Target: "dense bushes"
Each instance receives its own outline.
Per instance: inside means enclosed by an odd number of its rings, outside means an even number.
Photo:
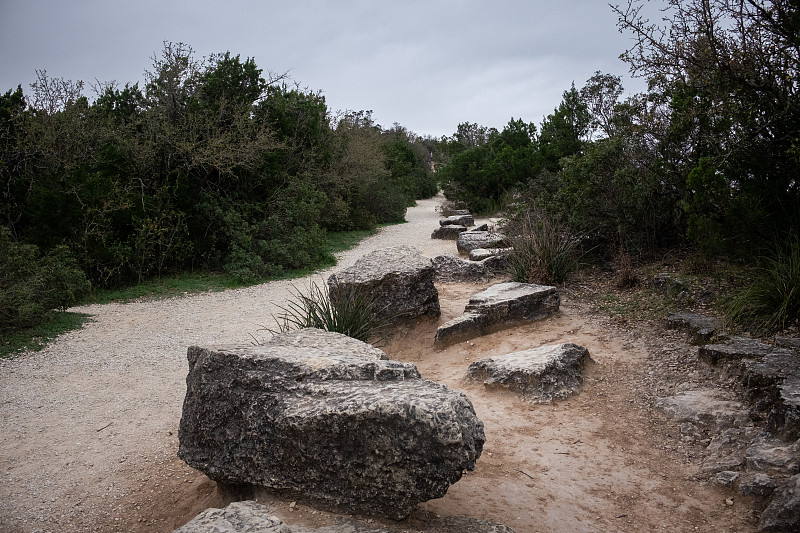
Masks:
[[[368,229],[379,223],[403,221],[405,210],[415,199],[436,194],[436,184],[428,164],[429,155],[418,137],[398,126],[388,131],[373,123],[368,111],[332,117],[322,94],[290,85],[284,75],[265,79],[253,60],[225,53],[197,62],[189,46],[168,42],[146,76],[144,85],[102,86],[92,102],[82,94],[83,84],[51,79],[42,71],[27,102],[20,88],[0,96],[0,223],[10,228],[17,242],[37,245],[44,253],[66,245],[82,270],[98,286],[116,286],[189,269],[224,271],[241,280],[255,280],[324,260],[324,235],[327,230]]]
[[[800,86],[797,75],[800,70],[800,8],[795,1],[773,0],[738,3],[697,0],[663,2],[657,22],[646,19],[643,0],[615,6],[620,29],[633,34],[632,48],[622,55],[635,73],[648,79],[648,93],[621,99],[623,92],[619,77],[597,72],[579,92],[573,87],[564,93],[562,102],[537,130],[530,124],[523,130],[521,121],[512,121],[502,132],[464,123],[452,137],[442,139],[439,163],[445,195],[478,211],[505,209],[511,218],[532,208],[548,213],[563,229],[561,233],[582,235],[591,248],[605,257],[653,257],[667,246],[688,245],[696,248],[704,261],[719,256],[744,263],[763,256],[753,288],[733,306],[730,315],[762,331],[783,327],[795,319],[795,254],[790,246],[776,246],[764,253],[763,242],[779,242],[800,227]],[[520,245],[530,251],[530,241]]]
[[[0,335],[9,331],[35,326],[43,322],[53,310],[67,308],[89,292],[90,284],[65,246],[57,246],[43,257],[35,245],[19,243],[13,239],[7,227],[0,226]]]

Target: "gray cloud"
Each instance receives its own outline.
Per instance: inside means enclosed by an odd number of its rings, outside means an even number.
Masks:
[[[628,67],[616,58],[630,42],[616,31],[616,18],[607,4],[593,0],[546,2],[518,0],[495,1],[413,0],[404,2],[299,0],[262,2],[239,0],[225,2],[149,0],[126,2],[102,0],[31,0],[0,2],[0,45],[4,51],[0,73],[0,91],[21,85],[27,90],[36,69],[46,69],[51,76],[74,79],[127,82],[139,82],[166,40],[191,44],[199,57],[227,50],[254,59],[264,71],[287,72],[303,87],[324,92],[331,109],[373,109],[375,119],[385,127],[397,122],[420,134],[450,135],[460,122],[467,121],[502,128],[512,116],[537,123],[560,102],[562,92],[574,81],[579,88],[597,70],[625,75]],[[627,88],[640,90],[643,84],[626,81]]]

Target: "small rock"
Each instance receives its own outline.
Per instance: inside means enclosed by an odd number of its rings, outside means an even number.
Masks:
[[[728,487],[732,487],[737,480],[740,476],[740,472],[730,471],[723,471],[716,474],[713,481],[717,485]]]
[[[757,472],[747,472],[740,477],[738,488],[739,493],[745,496],[752,496],[760,498],[765,498],[771,496],[777,486],[775,479],[763,473]]]

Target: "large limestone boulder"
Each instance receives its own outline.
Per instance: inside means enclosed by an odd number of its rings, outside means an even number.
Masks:
[[[431,239],[453,240],[457,240],[459,235],[463,232],[467,231],[467,227],[463,225],[443,225],[433,231],[431,235]]]
[[[366,293],[377,298],[377,314],[383,318],[394,320],[424,316],[438,317],[440,313],[438,293],[434,285],[435,270],[432,260],[421,255],[415,248],[408,246],[399,246],[375,251],[361,258],[352,266],[330,276],[327,282],[331,299],[335,300],[355,291]]]
[[[217,482],[234,486],[258,486],[276,490],[292,490],[325,504],[349,510],[400,519],[408,515],[417,503],[444,496],[449,486],[459,480],[464,470],[472,470],[485,442],[483,426],[465,395],[421,378],[414,364],[386,360],[383,351],[343,335],[310,329],[277,335],[264,345],[217,348],[190,347],[188,351],[189,367],[187,390],[179,432],[179,457]]]
[[[459,234],[457,241],[457,249],[460,254],[468,255],[471,250],[481,248],[485,249],[502,248],[507,248],[511,246],[509,241],[504,235],[487,231],[466,231]]]
[[[409,531],[407,526],[399,527],[376,527],[353,519],[337,520],[336,525],[314,528],[285,524],[277,517],[271,514],[268,506],[251,501],[233,502],[223,509],[209,508],[173,533],[399,533]],[[461,517],[430,517],[426,521],[424,530],[429,533],[515,533],[511,528],[486,521]]]
[[[466,282],[478,282],[487,278],[489,274],[483,264],[478,262],[468,261],[462,259],[451,255],[436,256],[433,260],[436,274],[435,278],[437,282],[451,283]]]
[[[560,305],[560,298],[555,287],[513,282],[495,284],[470,298],[463,314],[447,322],[438,328],[435,338],[435,347],[442,348],[452,344],[474,338],[524,323],[540,320],[557,312]]]
[[[520,393],[527,400],[538,403],[545,403],[563,399],[577,392],[582,381],[582,372],[590,358],[588,350],[584,347],[569,343],[554,345],[547,345],[480,360],[471,364],[468,370],[468,379],[482,381],[487,388],[503,388]]]
[[[440,226],[453,225],[470,226],[474,226],[474,217],[470,214],[461,214],[457,215],[453,215],[440,219],[439,222]]]

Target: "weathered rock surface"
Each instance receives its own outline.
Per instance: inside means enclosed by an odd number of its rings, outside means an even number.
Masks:
[[[509,262],[507,254],[497,254],[480,261],[488,273],[495,274],[502,274],[508,272],[508,266]]]
[[[524,323],[540,320],[557,312],[560,305],[560,298],[555,287],[511,282],[494,285],[483,291],[472,296],[462,315],[447,322],[438,328],[434,341],[437,348],[442,348],[455,343],[484,335]]]
[[[469,259],[472,261],[482,261],[488,258],[498,255],[505,255],[511,252],[514,248],[500,248],[490,249],[479,248],[469,251]]]
[[[438,293],[434,285],[435,270],[432,260],[421,255],[414,247],[400,246],[376,251],[361,258],[352,266],[330,276],[327,282],[331,299],[335,300],[355,291],[366,293],[377,298],[377,314],[383,318],[394,320],[424,316],[438,317],[440,313]]]
[[[467,227],[463,225],[444,225],[436,229],[432,232],[431,237],[433,239],[452,240],[456,240],[461,233],[467,231]]]
[[[778,487],[775,491],[771,502],[761,515],[758,532],[792,532],[800,531],[800,475],[795,475]]]
[[[674,396],[659,398],[655,401],[655,406],[669,417],[679,422],[688,422],[713,431],[721,431],[732,427],[743,428],[751,422],[748,410],[741,402],[731,399],[719,389],[700,389],[682,392]]]
[[[527,400],[538,403],[545,403],[563,399],[577,392],[582,381],[582,372],[590,358],[588,350],[584,347],[569,343],[554,345],[547,345],[480,360],[471,364],[467,375],[469,379],[482,381],[487,388],[505,388],[519,393]]]
[[[438,282],[452,283],[455,282],[477,282],[482,281],[487,278],[489,274],[483,264],[478,262],[468,261],[462,259],[451,255],[442,255],[434,258],[433,262],[436,274],[435,279]]]
[[[251,501],[233,502],[223,509],[208,509],[180,528],[173,533],[398,533],[402,531],[409,531],[407,527],[400,528],[371,526],[352,519],[343,521],[332,526],[313,528],[287,525],[271,514],[268,506]],[[431,520],[425,527],[425,531],[431,533],[514,533],[511,528],[485,521],[461,517],[444,517]]]
[[[800,441],[793,444],[779,440],[765,433],[754,439],[746,450],[744,456],[748,470],[762,472],[775,475],[789,476],[800,473]]]
[[[763,417],[766,422],[766,430],[790,439],[800,438],[800,356],[791,349],[775,347],[749,338],[736,337],[725,343],[702,346],[698,353],[700,358],[712,364],[724,364],[733,373],[739,375],[746,392],[748,401],[752,404],[751,415],[757,418]]]
[[[474,226],[474,219],[472,215],[467,213],[467,214],[452,215],[441,219],[439,221],[440,226],[453,225],[468,226]]]
[[[775,348],[756,340],[744,337],[733,337],[728,342],[717,344],[711,344],[700,347],[698,353],[699,358],[713,365],[715,365],[726,362],[738,361],[742,359],[749,358],[761,357],[771,352]]]
[[[754,405],[752,411],[764,415],[766,422],[765,429],[790,439],[800,438],[800,359],[791,350],[776,348],[760,359],[746,360],[741,362],[742,381],[747,391],[748,398]]]
[[[472,470],[485,442],[483,426],[466,396],[421,378],[414,364],[383,360],[382,351],[359,341],[334,333],[308,329],[278,335],[264,345],[212,349],[191,346],[188,351],[189,367],[187,390],[179,432],[179,455],[187,464],[226,485],[254,485],[276,490],[293,490],[326,504],[354,511],[403,519],[418,502],[443,496],[451,484],[459,480],[464,470]]]
[[[688,330],[691,336],[691,344],[696,345],[702,345],[707,344],[713,340],[721,326],[720,321],[715,318],[688,312],[676,312],[668,315],[666,319],[667,327],[671,329],[681,329]]]
[[[777,485],[776,480],[772,477],[760,472],[749,472],[744,474],[739,478],[738,487],[738,492],[743,495],[759,498],[766,498],[772,495]]]
[[[510,247],[510,243],[504,235],[487,231],[467,231],[459,234],[457,241],[457,249],[460,254],[468,255],[471,250],[479,248],[489,249],[496,248],[505,248]]]

